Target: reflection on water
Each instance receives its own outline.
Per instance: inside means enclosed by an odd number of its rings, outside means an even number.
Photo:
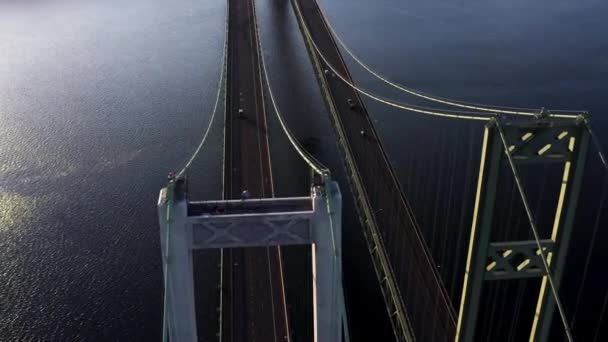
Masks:
[[[31,221],[36,212],[52,202],[39,198],[35,198],[12,192],[5,192],[0,190],[0,232],[4,232],[22,227],[26,223]]]
[[[0,340],[151,340],[161,334],[162,281],[155,206],[156,197],[168,171],[184,162],[200,137],[214,91],[215,82],[207,82],[207,75],[215,75],[223,36],[223,3],[219,1],[181,1],[162,4],[148,1],[63,1],[0,2],[0,284]],[[212,155],[202,160],[199,171],[212,174],[219,168],[219,159]],[[218,185],[211,181],[206,192],[214,191]]]

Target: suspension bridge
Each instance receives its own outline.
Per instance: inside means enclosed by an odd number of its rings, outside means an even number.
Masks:
[[[181,171],[170,174],[168,185],[161,190],[158,204],[165,287],[163,341],[215,340],[226,341],[341,341],[358,340],[350,334],[347,286],[342,277],[342,196],[352,196],[354,214],[358,217],[367,248],[358,252],[369,255],[395,341],[553,340],[557,338],[576,340],[575,318],[581,304],[582,285],[575,289],[575,304],[565,303],[563,285],[581,210],[579,205],[587,164],[608,172],[607,164],[587,112],[505,107],[465,102],[424,93],[395,82],[368,66],[344,43],[316,0],[290,0],[334,131],[345,175],[336,177],[294,136],[273,92],[263,41],[260,35],[254,0],[227,0],[223,55],[215,102],[209,124],[197,149]],[[448,126],[453,131],[469,133],[454,145],[445,137],[427,141],[439,145],[439,153],[412,155],[407,177],[399,177],[366,108],[369,100]],[[197,202],[188,198],[187,172],[204,145],[221,106],[224,112],[223,197]],[[294,151],[311,170],[309,196],[282,198],[275,195],[268,120],[275,118]],[[372,76],[400,92],[436,104],[432,107],[413,105],[386,97],[356,84],[341,52]],[[582,281],[586,279],[597,232],[602,222],[606,189],[604,185],[599,205],[581,209],[594,217],[588,230],[592,231]],[[201,278],[193,252],[210,249],[217,252]],[[606,307],[606,299],[595,319],[598,328],[581,336],[598,338]],[[285,272],[286,259],[299,260],[303,267],[299,272]],[[304,247],[288,255],[283,250],[295,245]],[[289,297],[291,287],[299,294]],[[198,297],[216,299],[201,302]]]

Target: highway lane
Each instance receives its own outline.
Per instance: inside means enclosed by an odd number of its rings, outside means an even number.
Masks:
[[[241,198],[242,191],[247,190],[253,198],[272,197],[274,193],[267,131],[266,112],[263,94],[263,87],[259,65],[259,55],[254,16],[254,4],[252,0],[229,0],[228,60],[225,135],[224,198]],[[289,341],[289,329],[282,273],[282,266],[279,247],[249,248],[226,249],[223,276],[222,341]]]
[[[318,73],[318,77],[327,85],[325,100],[330,112],[335,109],[336,118],[334,122],[342,127],[356,167],[356,171],[360,177],[369,203],[373,212],[396,279],[400,286],[400,295],[406,303],[421,313],[409,317],[415,333],[419,339],[441,341],[453,339],[455,329],[454,312],[444,287],[434,270],[434,265],[424,241],[419,240],[415,219],[407,200],[401,193],[399,183],[363,102],[358,93],[332,73],[316,52],[312,52],[323,66],[324,70]],[[297,3],[312,38],[329,63],[342,75],[352,83],[352,78],[321,12],[315,0],[291,0]],[[428,319],[429,315],[434,315],[437,319]]]

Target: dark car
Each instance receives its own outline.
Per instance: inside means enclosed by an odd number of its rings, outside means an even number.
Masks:
[[[348,100],[347,98],[347,103],[348,103],[350,108],[352,109],[356,107],[356,102],[349,98]]]

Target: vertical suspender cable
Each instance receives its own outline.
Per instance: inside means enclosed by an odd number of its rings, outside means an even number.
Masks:
[[[524,280],[519,280],[517,292],[517,296],[515,301],[514,316],[511,323],[511,327],[509,335],[509,342],[514,340],[517,332],[516,328],[520,318],[523,304],[523,299],[526,289],[528,285],[528,282]],[[516,216],[515,225],[514,223],[513,227],[520,227],[522,215],[520,214]],[[539,208],[541,204],[541,200],[539,197],[539,202],[536,208]],[[544,177],[543,178],[543,182],[545,182]],[[541,198],[545,196],[540,195]],[[544,188],[542,191],[544,192]]]
[[[575,327],[574,326],[582,297],[587,277],[587,274],[590,267],[591,259],[594,250],[596,238],[598,232],[601,219],[603,213],[602,209],[606,200],[606,197],[608,193],[608,175],[606,175],[604,179],[602,191],[601,199],[599,203],[598,212],[595,219],[592,235],[589,248],[587,254],[584,268],[581,279],[582,279],[577,295],[575,305],[573,316],[571,322],[571,327]]]
[[[464,194],[460,211],[460,215],[458,229],[458,233],[456,241],[456,254],[454,259],[457,264],[464,248],[461,244],[465,229],[463,228],[466,216],[466,212],[469,195],[470,194],[471,180],[470,174],[472,174],[473,168],[473,151],[474,147],[473,134],[469,134],[469,146],[467,158],[467,162],[465,172]],[[450,290],[450,294],[454,296],[453,298],[457,298],[460,296],[456,294],[457,285],[456,276],[457,278],[459,268],[455,267],[452,273]],[[473,131],[472,127],[470,131]]]
[[[434,185],[437,187],[435,195],[434,212],[432,216],[432,221],[430,238],[430,242],[429,246],[434,255],[437,255],[436,235],[438,228],[438,219],[439,214],[440,200],[442,198],[443,192],[442,186],[443,172],[444,169],[449,172],[449,167],[443,167],[441,162],[443,156],[446,152],[447,138],[446,134],[441,134],[440,139],[440,152],[437,157],[438,163],[438,175]],[[439,260],[435,260],[436,263]],[[438,238],[441,240],[441,237]],[[437,267],[437,264],[434,265]]]
[[[447,279],[449,270],[445,257],[452,257],[447,253],[448,247],[447,241],[451,239],[451,235],[449,231],[451,220],[453,205],[454,182],[456,171],[456,153],[453,148],[451,148],[448,168],[449,180],[449,191],[446,200],[446,211],[443,224],[443,237],[441,241],[442,243],[439,252],[439,261],[442,269],[440,270],[444,283]]]
[[[607,307],[608,301],[608,291],[607,291],[604,297],[604,299],[600,315],[598,321],[598,322],[594,335],[592,342],[596,342],[600,331],[601,330],[603,318]]]
[[[592,129],[589,120],[586,118],[583,120],[588,131],[589,132],[593,142],[596,147],[598,154],[603,165],[607,172],[608,170],[608,160],[607,160],[599,140]]]

